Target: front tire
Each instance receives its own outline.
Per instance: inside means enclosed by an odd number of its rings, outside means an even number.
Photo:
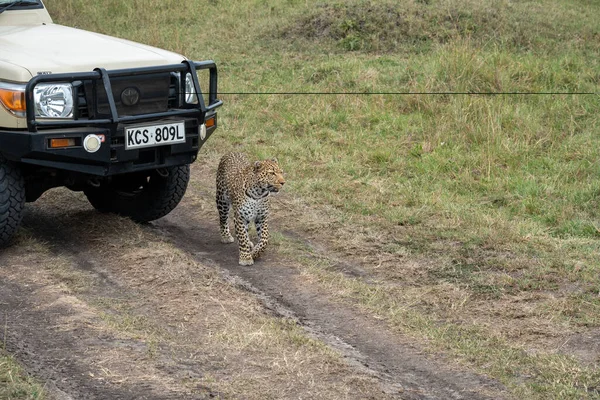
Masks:
[[[190,171],[189,165],[171,167],[153,171],[149,173],[135,173],[115,176],[109,183],[103,183],[98,187],[90,186],[84,189],[84,193],[94,208],[102,212],[110,212],[129,217],[137,222],[148,222],[165,216],[177,206],[185,193],[189,181]]]
[[[20,170],[17,166],[0,155],[0,247],[6,246],[10,241],[16,232],[20,225],[22,220],[25,202],[25,184],[24,179]]]

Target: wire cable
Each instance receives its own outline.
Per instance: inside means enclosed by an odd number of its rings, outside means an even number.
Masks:
[[[474,95],[487,96],[510,95],[600,95],[600,92],[218,92],[217,95]]]

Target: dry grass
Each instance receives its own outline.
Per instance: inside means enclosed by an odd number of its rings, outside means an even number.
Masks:
[[[353,371],[337,353],[309,335],[296,322],[277,318],[266,313],[261,302],[251,294],[228,283],[216,270],[198,262],[188,253],[177,248],[151,230],[119,217],[99,214],[91,209],[82,195],[63,190],[56,190],[46,194],[37,204],[30,207],[28,217],[35,220],[37,235],[23,234],[17,238],[15,252],[25,243],[32,244],[33,251],[20,253],[19,260],[3,271],[7,279],[20,285],[34,285],[38,288],[32,301],[43,303],[40,308],[55,314],[58,309],[70,310],[55,321],[61,332],[77,331],[79,339],[86,342],[85,351],[76,347],[70,350],[78,356],[78,362],[88,366],[91,378],[126,385],[141,384],[159,393],[166,390],[183,396],[211,393],[230,398],[271,399],[304,397],[330,399],[369,398],[380,391],[378,382],[372,377]]]
[[[388,321],[393,329],[409,335],[432,351],[442,351],[467,365],[474,366],[483,373],[498,377],[507,384],[518,398],[575,398],[596,396],[594,386],[600,377],[596,367],[598,356],[579,358],[565,349],[565,345],[587,330],[572,326],[564,318],[565,311],[573,315],[582,311],[574,306],[569,292],[516,290],[512,293],[494,293],[490,285],[514,282],[514,276],[502,271],[482,276],[487,282],[466,286],[460,281],[435,278],[441,274],[464,274],[447,254],[426,256],[415,254],[397,238],[394,242],[385,239],[385,232],[369,229],[366,222],[361,229],[350,229],[335,216],[335,211],[316,211],[299,200],[285,199],[280,207],[303,218],[290,219],[288,215],[282,215],[286,229],[295,229],[307,232],[308,241],[283,235],[279,237],[276,247],[280,257],[303,262],[305,279],[336,297]],[[508,377],[531,378],[531,385],[516,383]],[[440,249],[446,251],[458,244],[446,241],[439,243]],[[487,257],[504,257],[491,251]],[[531,262],[528,257],[513,262]],[[333,234],[323,236],[323,230]],[[542,382],[553,382],[547,386]],[[579,344],[573,343],[576,350]],[[589,333],[595,335],[593,328]]]

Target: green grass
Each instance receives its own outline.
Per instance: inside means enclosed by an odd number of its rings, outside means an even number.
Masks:
[[[13,400],[40,400],[45,398],[45,391],[39,384],[29,377],[12,357],[0,349],[0,399]]]
[[[383,269],[365,265],[379,279],[374,288],[365,286],[348,295],[408,333],[505,382],[515,393],[540,398],[598,398],[598,392],[589,388],[598,377],[597,365],[585,366],[558,351],[561,339],[599,327],[597,289],[600,285],[600,163],[600,39],[600,2],[588,0],[497,1],[447,0],[316,2],[289,0],[124,1],[114,0],[91,4],[80,0],[46,1],[56,21],[173,50],[195,59],[212,58],[218,62],[221,92],[596,92],[590,95],[322,95],[223,95],[219,132],[202,151],[211,155],[239,148],[257,157],[277,156],[288,176],[286,190],[319,208],[334,209],[335,235],[361,241],[369,255],[384,254],[391,259]],[[396,313],[394,285],[414,297],[400,297],[411,305],[409,313]],[[342,293],[355,282],[333,279]],[[328,280],[319,276],[321,266],[307,269],[323,285]],[[423,264],[418,273],[406,270],[407,261]],[[458,296],[463,305],[452,308],[447,299]],[[410,323],[396,324],[394,315],[403,315]],[[363,296],[370,289],[378,295]]]

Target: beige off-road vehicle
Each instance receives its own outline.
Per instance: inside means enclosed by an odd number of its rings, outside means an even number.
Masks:
[[[189,164],[195,161],[199,150],[217,127],[216,109],[223,104],[217,97],[217,69],[213,61],[193,62],[178,54],[120,39],[54,24],[41,0],[0,0],[0,246],[8,242],[20,224],[25,202],[35,201],[48,189],[61,186],[84,192],[92,205],[100,211],[119,213],[141,222],[154,220],[167,214],[178,204],[185,192],[189,178]],[[200,82],[207,84],[202,93]]]

